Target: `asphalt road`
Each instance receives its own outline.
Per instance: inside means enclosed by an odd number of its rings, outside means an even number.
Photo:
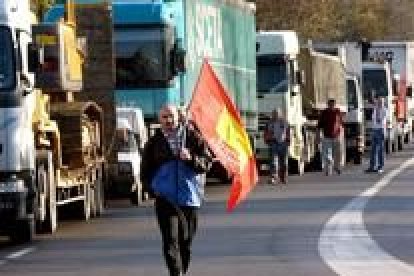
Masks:
[[[320,173],[309,173],[302,177],[291,177],[286,187],[268,185],[265,178],[245,202],[231,214],[225,212],[225,203],[228,187],[221,185],[212,185],[207,188],[207,199],[201,211],[199,232],[194,244],[194,256],[189,275],[206,276],[239,276],[244,275],[267,276],[279,275],[300,276],[362,275],[357,269],[369,265],[386,273],[370,275],[414,275],[409,272],[414,266],[414,168],[411,163],[400,169],[401,164],[413,157],[414,149],[392,155],[386,162],[386,171],[381,175],[363,173],[366,166],[348,166],[342,174],[327,177]],[[117,275],[150,275],[159,276],[167,275],[161,253],[161,242],[152,207],[130,208],[127,202],[112,202],[104,217],[86,222],[66,221],[61,224],[56,234],[41,236],[32,244],[17,246],[10,245],[6,239],[0,240],[0,275],[86,275],[90,276]]]

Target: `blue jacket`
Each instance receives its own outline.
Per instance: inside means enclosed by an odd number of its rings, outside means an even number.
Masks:
[[[181,160],[174,155],[164,134],[159,130],[155,135],[150,138],[144,148],[141,164],[141,179],[144,189],[148,191],[151,195],[162,197],[170,202],[179,206],[185,206],[200,207],[204,191],[204,179],[203,174],[205,174],[209,168],[211,163],[211,157],[206,144],[199,133],[192,129],[185,130],[186,140],[185,147],[189,149],[191,156],[191,160]]]
[[[181,160],[173,160],[167,162],[160,167],[154,176],[151,183],[151,188],[156,196],[160,196],[179,206],[185,206],[200,207],[204,193],[204,183],[202,178],[191,168]]]

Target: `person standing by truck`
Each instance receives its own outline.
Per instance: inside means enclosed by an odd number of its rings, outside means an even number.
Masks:
[[[176,105],[166,105],[159,111],[159,120],[161,127],[148,141],[144,148],[141,166],[141,179],[144,186],[155,198],[155,209],[158,223],[162,237],[164,257],[169,271],[170,276],[178,276],[186,273],[189,266],[191,254],[191,244],[196,232],[198,221],[198,210],[201,205],[202,195],[202,184],[198,175],[205,173],[209,167],[209,161],[207,147],[202,138],[194,130],[179,123],[179,115]]]
[[[265,130],[264,137],[266,142],[269,146],[270,152],[270,163],[271,183],[275,184],[277,180],[278,178],[281,184],[287,184],[288,149],[290,140],[290,135],[289,126],[286,120],[282,114],[280,110],[277,109],[272,111],[271,119],[267,125]]]
[[[341,112],[336,106],[336,102],[335,99],[329,99],[327,105],[329,106],[321,112],[320,117],[318,123],[318,130],[321,130],[323,134],[322,147],[322,153],[324,162],[324,166],[325,174],[328,175],[332,174],[332,168],[337,174],[341,174],[341,169],[344,161],[343,140],[343,120]],[[320,135],[319,131],[318,133],[319,137]]]
[[[385,140],[385,133],[387,125],[387,115],[388,111],[385,105],[385,99],[382,97],[380,97],[375,100],[375,103],[372,114],[372,129],[371,140],[370,163],[369,168],[365,171],[368,173],[374,173],[372,172],[382,173],[383,171],[385,156],[384,148]]]

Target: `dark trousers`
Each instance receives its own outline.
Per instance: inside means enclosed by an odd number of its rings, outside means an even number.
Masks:
[[[158,223],[162,235],[163,249],[163,253],[170,275],[171,276],[176,276],[180,275],[180,272],[185,273],[187,272],[189,266],[191,254],[191,245],[197,229],[198,219],[198,208],[194,207],[174,207],[163,199],[157,198],[155,204]],[[180,210],[182,215],[180,216],[176,208]]]

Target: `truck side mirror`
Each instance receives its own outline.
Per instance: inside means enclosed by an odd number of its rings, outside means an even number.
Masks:
[[[185,60],[186,56],[186,50],[183,48],[181,39],[177,39],[176,43],[175,41],[174,47],[172,51],[172,58],[171,56],[172,62],[172,71],[173,75],[177,75],[179,73],[184,73],[186,70]]]
[[[28,47],[28,71],[31,73],[36,73],[37,70],[39,65],[41,62],[40,57],[40,53],[37,47],[33,44],[29,44]]]

